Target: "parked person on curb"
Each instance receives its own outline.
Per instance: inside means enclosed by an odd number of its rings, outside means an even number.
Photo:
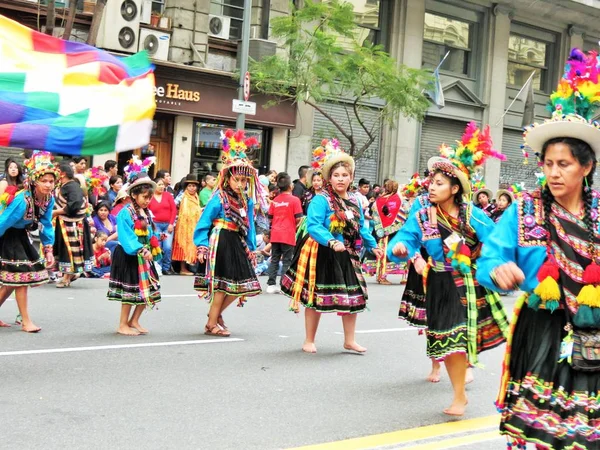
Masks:
[[[292,194],[299,199],[302,200],[307,189],[307,174],[310,167],[306,165],[301,165],[298,170],[298,180],[295,180],[293,189]]]
[[[108,202],[104,201],[100,201],[94,208],[93,218],[93,222],[96,233],[101,232],[106,233],[106,240],[105,244],[112,253],[118,242],[118,238],[116,220],[115,216],[111,213],[109,208],[110,206]]]
[[[153,197],[149,205],[149,210],[152,212],[154,221],[156,226],[163,255],[161,262],[162,275],[174,275],[171,266],[171,262],[173,239],[177,214],[177,209],[173,197],[170,193],[165,191],[166,185],[165,180],[161,178],[155,178],[156,187]]]
[[[283,267],[283,274],[287,271],[291,263],[296,242],[296,228],[302,218],[303,214],[302,208],[300,200],[291,193],[292,189],[291,178],[287,173],[283,172],[278,174],[277,179],[277,184],[278,188],[281,193],[274,199],[270,206],[268,214],[271,224],[270,231],[271,253],[271,260],[268,271],[267,292],[271,294],[279,292],[279,288],[276,287],[276,278],[281,260]]]
[[[97,231],[94,237],[93,242],[94,262],[94,266],[92,269],[92,275],[96,278],[107,278],[110,273],[111,259],[111,251],[106,246],[108,235],[103,231]]]
[[[179,207],[172,250],[172,260],[177,261],[181,261],[180,275],[193,275],[186,265],[192,266],[196,264],[197,260],[197,256],[193,238],[194,229],[201,215],[201,210],[198,195],[198,187],[200,183],[196,176],[192,174],[188,174],[183,182],[183,193]]]
[[[122,177],[118,175],[114,175],[109,178],[109,188],[106,194],[106,199],[112,206],[118,193],[123,186],[123,181]]]
[[[7,203],[8,196],[14,196],[16,192],[23,189],[24,185],[24,179],[23,168],[12,158],[7,158],[5,162],[5,170],[1,180],[0,181],[0,202]],[[7,191],[7,198],[2,201],[2,195]]]
[[[210,198],[216,185],[216,177],[214,173],[209,173],[204,176],[203,180],[205,185],[202,189],[199,196],[200,201],[200,205],[203,209],[207,205]]]

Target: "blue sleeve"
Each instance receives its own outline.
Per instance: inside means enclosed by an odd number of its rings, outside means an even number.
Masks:
[[[423,205],[421,201],[421,196],[418,196],[413,202],[410,209],[409,214],[410,215],[414,214],[412,213],[417,213],[421,208],[422,210]]]
[[[307,230],[311,237],[320,244],[327,247],[329,241],[335,239],[333,235],[325,225],[328,219],[327,214],[329,208],[327,199],[321,195],[316,195],[312,200],[309,205],[307,216]]]
[[[204,209],[196,226],[193,237],[195,246],[199,246],[208,247],[209,243],[209,233],[213,222],[219,215],[222,209],[221,201],[219,195],[213,195],[212,197]]]
[[[250,251],[256,251],[256,235],[254,217],[254,202],[250,199],[248,202],[248,210],[249,228],[248,233],[246,237],[246,242]]]
[[[139,241],[137,236],[134,231],[134,223],[129,208],[125,207],[117,214],[117,224],[119,243],[127,254],[132,255],[136,255],[141,250],[143,246]]]
[[[42,226],[39,231],[39,235],[42,245],[53,245],[55,238],[55,229],[52,223],[52,214],[54,207],[55,202],[54,197],[51,197],[50,201],[44,214],[40,218],[40,222]]]
[[[22,220],[25,214],[27,205],[25,200],[24,193],[19,194],[13,200],[7,207],[0,215],[0,236],[4,235],[8,228],[10,228],[15,224]],[[52,210],[50,208],[50,213]]]
[[[485,243],[487,239],[492,232],[496,227],[496,225],[492,219],[479,208],[473,207],[471,214],[470,221],[470,225],[475,231],[478,239],[483,243]]]
[[[493,270],[497,267],[508,262],[517,262],[517,252],[518,244],[517,240],[518,230],[518,216],[517,205],[515,201],[503,214],[502,225],[494,228],[493,232],[489,234],[485,240],[482,249],[481,255],[477,260],[477,270],[476,277],[479,283],[489,289],[498,291],[498,287],[494,284],[490,276]]]
[[[394,262],[400,262],[405,261],[413,256],[420,250],[422,239],[422,233],[418,222],[418,218],[419,210],[411,213],[403,226],[394,236],[388,245],[387,258]],[[403,258],[399,258],[392,253],[394,246],[399,243],[403,243],[408,250],[407,257]]]
[[[370,227],[365,226],[365,222],[363,209],[359,207],[360,213],[360,219],[359,223],[360,227],[360,234],[364,242],[364,246],[367,250],[371,250],[377,246],[377,243],[371,232]]]

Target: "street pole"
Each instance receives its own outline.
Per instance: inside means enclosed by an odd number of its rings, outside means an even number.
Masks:
[[[238,89],[238,100],[243,101],[244,100],[244,89],[243,87],[245,74],[248,69],[248,56],[249,50],[250,28],[252,0],[244,0],[243,24],[242,33],[242,40],[240,60],[240,73]],[[245,114],[241,113],[238,113],[236,124],[236,128],[240,130],[245,128]]]

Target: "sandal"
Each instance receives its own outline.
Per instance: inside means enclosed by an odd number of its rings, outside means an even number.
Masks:
[[[56,284],[56,288],[66,288],[70,287],[70,282],[63,280],[62,280],[57,283]]]
[[[228,329],[223,319],[222,315],[219,315],[217,323],[217,325],[223,329],[223,330],[228,331]],[[207,314],[207,317],[209,317],[209,314]]]
[[[384,278],[377,280],[378,283],[384,285],[391,285],[392,283],[388,280]]]
[[[229,337],[230,335],[229,331],[223,329],[218,325],[213,326],[212,328],[207,325],[206,324],[204,334],[207,335],[212,336]]]

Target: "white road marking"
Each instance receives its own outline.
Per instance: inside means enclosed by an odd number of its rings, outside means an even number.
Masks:
[[[169,294],[167,295],[161,295],[161,298],[171,298],[188,297],[198,297],[198,294]]]
[[[387,332],[401,332],[414,331],[418,331],[417,329],[413,328],[389,328],[388,329],[384,329],[362,330],[358,330],[354,333],[359,334],[384,333]],[[342,335],[345,333],[341,332],[333,332],[336,334]]]
[[[281,335],[278,336],[281,338],[289,338],[289,336]]]
[[[209,344],[231,342],[241,342],[245,339],[235,338],[224,338],[220,339],[210,339],[183,341],[158,342],[150,343],[128,344],[81,347],[62,348],[16,351],[0,352],[0,357],[5,356],[13,356],[39,354],[59,353],[78,352],[88,351],[111,350],[132,348],[155,347],[202,344]]]

